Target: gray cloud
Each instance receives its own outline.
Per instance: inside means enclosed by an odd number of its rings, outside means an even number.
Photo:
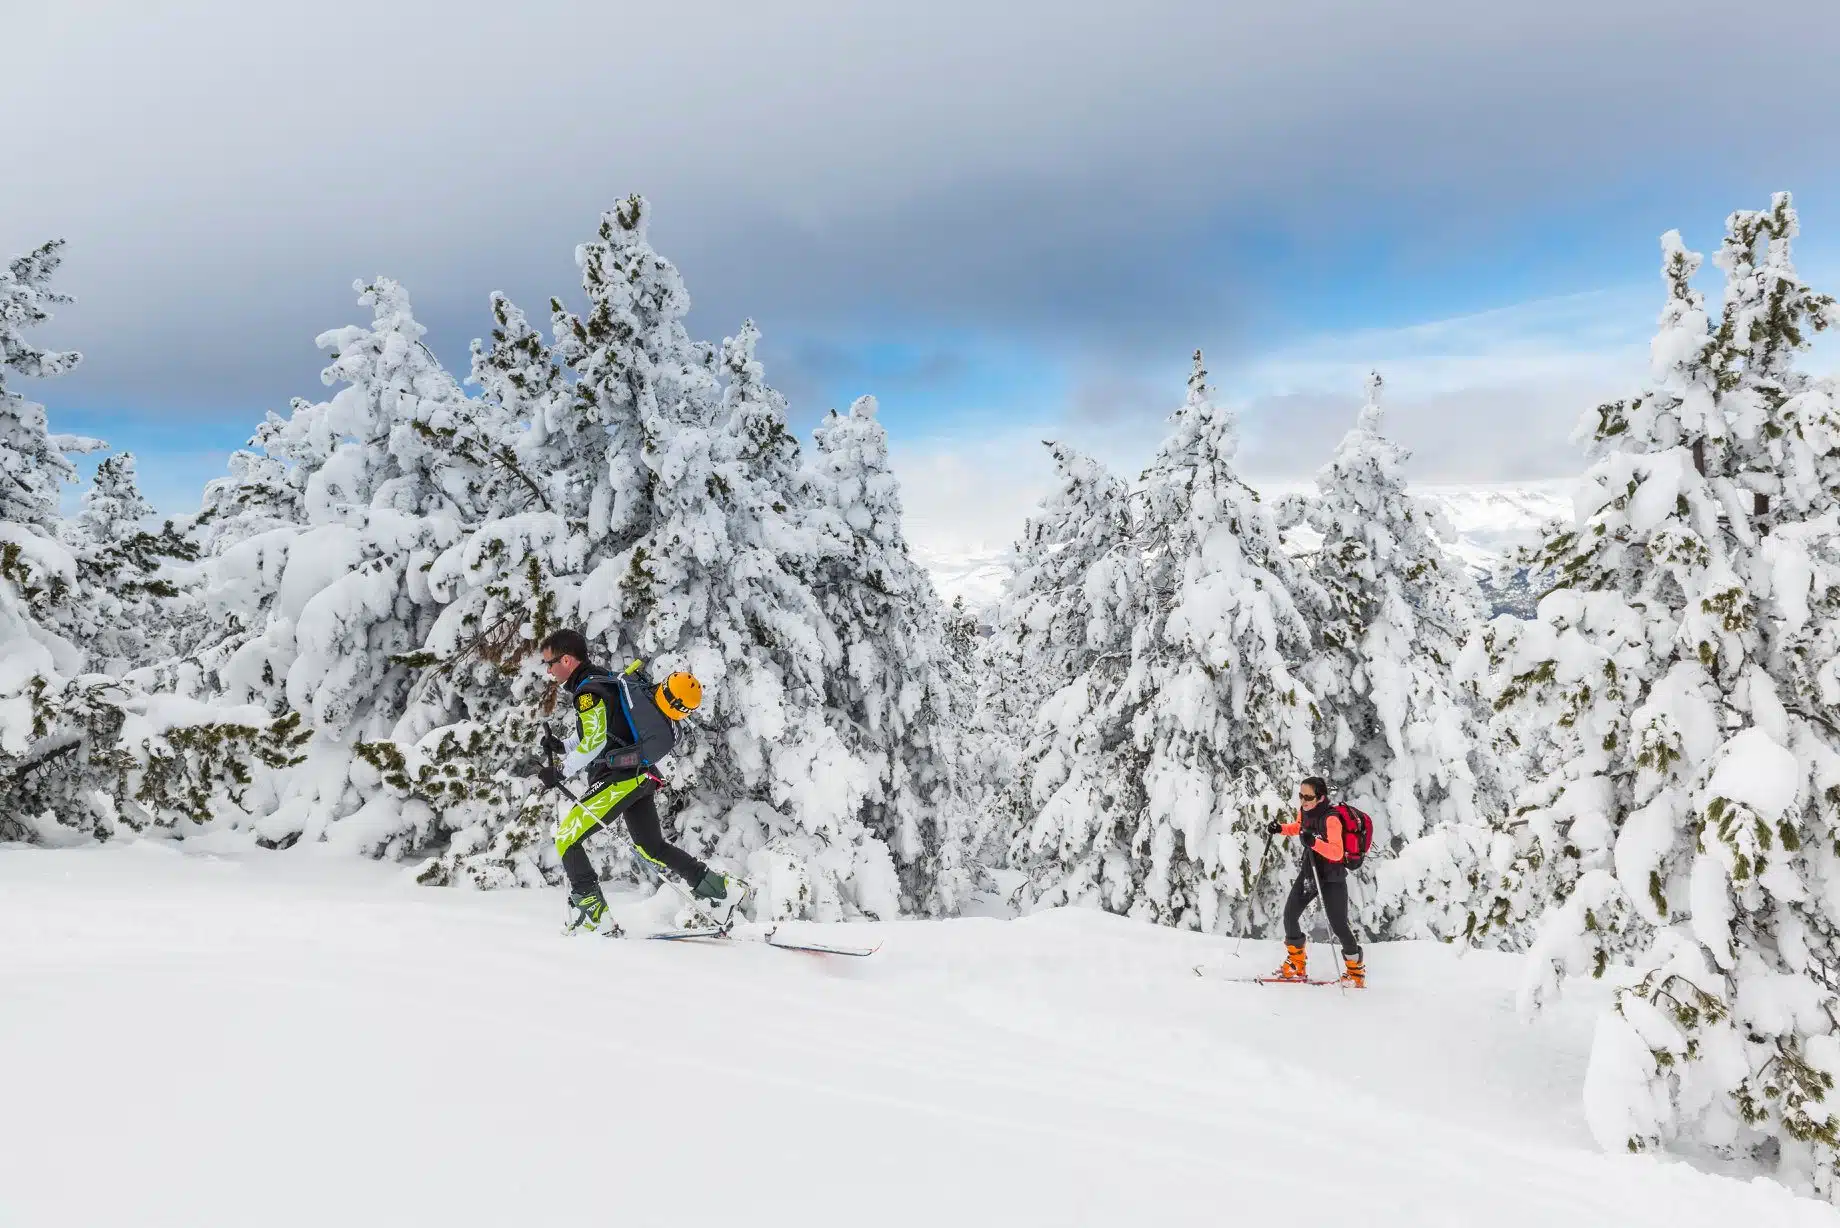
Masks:
[[[1166,418],[1180,399],[1181,388],[1174,380],[1162,381],[1110,371],[1088,371],[1076,380],[1068,397],[1067,416],[1070,425],[1077,430],[1109,428],[1121,424],[1142,425]]]
[[[463,367],[466,340],[484,330],[486,293],[501,288],[533,310],[575,285],[571,251],[615,197],[642,189],[658,204],[657,244],[681,265],[698,302],[698,332],[717,337],[751,314],[764,325],[767,357],[808,389],[811,337],[930,327],[998,330],[1076,355],[1091,371],[1129,371],[1146,355],[1203,344],[1219,358],[1262,322],[1261,297],[1284,291],[1290,252],[1337,251],[1390,226],[1416,236],[1433,264],[1452,246],[1486,244],[1504,218],[1617,194],[1650,235],[1648,190],[1677,202],[1699,174],[1770,188],[1803,169],[1840,114],[1826,62],[1840,25],[1832,0],[1785,0],[1750,38],[1732,38],[1728,6],[1679,0],[1567,0],[1516,7],[1422,0],[1404,10],[1352,0],[1251,3],[941,3],[891,7],[816,0],[744,8],[730,4],[149,5],[121,2],[18,6],[7,15],[0,112],[13,118],[0,211],[0,252],[61,234],[72,240],[65,287],[81,296],[48,338],[91,354],[55,395],[70,402],[247,419],[318,388],[314,334],[358,316],[348,283],[382,271],[407,283],[444,359]]]

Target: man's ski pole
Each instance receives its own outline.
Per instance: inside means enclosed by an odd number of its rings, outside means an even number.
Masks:
[[[557,779],[550,782],[545,782],[546,788],[554,788],[573,803],[580,805],[581,798],[560,781],[560,773],[555,754],[551,752],[546,752],[548,765],[551,775]],[[550,735],[546,732],[546,738]]]

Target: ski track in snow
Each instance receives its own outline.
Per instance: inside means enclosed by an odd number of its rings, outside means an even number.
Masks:
[[[1172,932],[1094,913],[785,930],[854,940],[872,930],[886,945],[869,961],[800,954],[749,943],[661,943],[561,937],[562,892],[476,893],[413,887],[399,868],[296,852],[214,856],[146,842],[69,850],[0,848],[0,1049],[8,1058],[0,1126],[0,1225],[674,1225],[712,1219],[767,1225],[1109,1224],[1460,1225],[1837,1225],[1840,1213],[1767,1182],[1711,1175],[1676,1161],[1600,1154],[1589,1139],[1578,1094],[1600,992],[1588,983],[1532,1024],[1512,1010],[1520,959],[1411,943],[1372,948],[1368,991],[1203,981],[1191,967],[1255,973],[1278,963],[1277,945]]]

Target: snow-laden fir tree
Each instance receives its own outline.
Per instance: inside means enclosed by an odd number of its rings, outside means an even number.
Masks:
[[[206,483],[199,512],[190,517],[185,527],[188,539],[201,555],[216,555],[248,539],[274,529],[294,528],[307,522],[303,499],[286,463],[278,457],[245,448],[232,453],[227,463],[227,474]],[[248,444],[259,449],[266,434],[285,421],[272,413]]]
[[[80,356],[39,349],[24,331],[46,320],[48,306],[66,300],[48,288],[62,245],[52,242],[0,271],[0,839],[36,840],[83,832],[104,839],[119,830],[143,830],[207,820],[240,803],[250,779],[243,763],[285,764],[290,728],[273,728],[260,712],[219,707],[147,692],[131,679],[90,672],[84,649],[109,649],[105,635],[123,632],[111,619],[145,614],[157,626],[159,614],[102,586],[114,581],[102,549],[87,549],[106,511],[133,516],[141,507],[129,464],[104,462],[101,483],[88,502],[89,524],[71,533],[59,522],[59,487],[75,476],[66,451],[94,451],[100,444],[49,434],[43,407],[6,388],[8,374],[42,378],[67,372]],[[134,551],[135,531],[110,529],[114,543]],[[122,575],[155,562],[149,553],[123,564]],[[156,582],[141,597],[162,598]]]
[[[1345,800],[1375,817],[1374,896],[1363,919],[1370,931],[1405,937],[1450,937],[1471,931],[1490,831],[1487,823],[1507,802],[1495,759],[1488,754],[1482,705],[1455,684],[1451,670],[1461,647],[1476,628],[1479,593],[1465,568],[1441,546],[1454,535],[1434,505],[1407,492],[1403,469],[1409,453],[1382,433],[1381,378],[1374,372],[1366,380],[1366,401],[1331,461],[1317,475],[1315,495],[1290,501],[1294,512],[1322,541],[1307,563],[1319,606],[1305,607],[1316,621],[1316,653],[1302,673],[1317,707],[1315,767]]]
[[[30,342],[26,330],[50,319],[49,306],[71,301],[50,288],[50,280],[61,263],[63,241],[53,241],[11,261],[0,273],[0,522],[33,527],[48,534],[57,524],[61,486],[76,479],[75,469],[48,430],[44,407],[5,387],[6,374],[46,380],[67,372],[82,360],[76,351],[49,351]]]
[[[708,420],[717,394],[714,375],[706,361],[695,361],[684,321],[690,301],[677,269],[652,248],[648,240],[649,204],[635,195],[601,218],[597,239],[577,248],[576,258],[590,310],[583,317],[552,303],[556,355],[573,375],[571,405],[554,416],[547,435],[560,463],[586,477],[578,492],[585,497],[586,535],[606,557],[625,553],[647,530],[645,449],[647,422],[662,413],[676,420]]]
[[[1069,771],[1088,774],[1066,805],[1057,791],[1027,837],[1039,872],[1052,875],[1043,903],[1095,887],[1082,899],[1160,923],[1242,934],[1271,921],[1283,892],[1277,867],[1288,852],[1266,834],[1267,824],[1292,812],[1291,795],[1312,758],[1311,695],[1294,673],[1309,651],[1309,631],[1292,591],[1308,583],[1282,549],[1274,517],[1231,467],[1237,444],[1237,415],[1212,402],[1198,352],[1184,405],[1173,416],[1171,432],[1142,478],[1130,545],[1107,553],[1086,586],[1105,627],[1103,658],[1084,694],[1071,687],[1042,716],[1059,727],[1056,753]],[[1111,628],[1129,637],[1121,673],[1112,665]]]
[[[321,379],[340,388],[326,403],[296,399],[286,419],[272,413],[255,439],[264,454],[243,456],[231,479],[212,486],[203,527],[215,550],[204,568],[206,597],[226,635],[200,654],[216,692],[231,701],[258,704],[274,714],[296,712],[315,733],[304,767],[280,780],[257,830],[274,844],[335,837],[362,851],[404,853],[432,841],[439,829],[433,808],[382,795],[365,744],[395,736],[420,679],[418,654],[442,610],[426,579],[435,559],[458,539],[480,503],[508,481],[488,448],[502,434],[488,404],[468,399],[424,344],[406,292],[388,278],[354,286],[374,321],[324,332],[317,343],[333,357]]]
[[[679,785],[671,808],[685,836],[751,876],[763,916],[894,915],[900,904],[886,843],[864,823],[864,811],[875,794],[874,766],[842,737],[823,704],[828,681],[843,664],[838,640],[814,590],[822,544],[798,442],[786,427],[784,399],[768,384],[756,354],[758,331],[751,322],[721,346],[720,361],[694,395],[677,397],[675,415],[656,414],[645,423],[650,530],[626,559],[603,565],[600,574],[618,584],[591,581],[583,590],[584,614],[621,630],[620,640],[662,670],[686,668],[704,682],[704,706],[695,717],[694,740],[669,773]],[[700,368],[703,347],[695,347],[664,368],[675,381]]]
[[[548,839],[557,813],[557,795],[536,790],[528,779],[544,724],[555,713],[555,694],[548,680],[524,666],[536,642],[572,618],[590,544],[584,529],[593,503],[608,504],[602,472],[606,434],[592,399],[578,400],[556,353],[517,305],[494,293],[490,342],[474,340],[470,381],[481,388],[484,407],[477,449],[494,461],[505,478],[473,506],[473,523],[428,572],[441,614],[415,661],[423,672],[412,704],[391,740],[366,747],[389,788],[438,813],[449,834],[446,850],[422,869],[421,881],[432,884],[464,883],[482,887],[533,886],[560,879]],[[604,878],[612,868],[606,846],[595,846]]]
[[[1006,703],[1005,712],[1021,724],[1030,721],[1044,700],[1087,672],[1096,653],[1096,641],[1106,637],[1100,617],[1104,604],[1086,590],[1096,564],[1129,540],[1131,528],[1126,486],[1100,462],[1060,442],[1044,442],[1055,465],[1057,483],[1026,522],[1021,536],[1013,548],[1010,573],[1004,584],[992,640],[992,655],[1006,662],[1015,675],[997,690]]]
[[[645,604],[652,475],[646,466],[648,424],[670,436],[677,421],[693,421],[704,435],[717,414],[720,390],[709,354],[692,346],[681,321],[690,303],[675,269],[651,248],[646,237],[647,205],[635,196],[602,217],[597,238],[575,250],[590,310],[580,317],[552,299],[555,344],[547,345],[519,308],[495,294],[492,344],[474,343],[472,377],[499,415],[516,424],[505,444],[530,482],[498,499],[428,573],[445,610],[425,648],[445,717],[470,712],[486,738],[459,769],[476,780],[482,770],[502,774],[531,755],[554,697],[545,679],[518,669],[546,633],[563,625],[584,625],[604,664],[617,668],[642,655],[653,668],[667,668],[648,641],[642,654],[624,618],[624,581],[631,581]],[[424,871],[423,882],[493,886],[554,880],[559,872],[546,842],[554,819],[553,795],[508,810],[486,807],[458,819],[450,848]],[[595,842],[603,876],[615,869],[607,842]]]
[[[174,567],[197,559],[197,549],[170,519],[157,532],[147,525],[155,510],[139,489],[134,454],[124,453],[102,459],[82,500],[79,514],[62,526],[62,537],[72,550],[86,597],[72,635],[89,650],[91,668],[118,675],[181,655],[208,633],[201,605],[193,594],[181,592]]]
[[[58,704],[66,680],[82,670],[83,653],[55,628],[71,609],[77,577],[74,557],[57,539],[60,487],[75,478],[74,468],[48,429],[44,407],[7,386],[9,377],[49,378],[69,370],[81,359],[78,353],[49,351],[34,345],[25,331],[49,319],[49,306],[69,300],[49,287],[61,259],[59,242],[52,242],[10,262],[0,273],[0,839],[32,839],[53,803],[78,787],[67,761],[79,747],[81,734]]]
[[[133,537],[155,513],[154,507],[146,499],[139,487],[135,456],[131,453],[122,453],[104,459],[99,463],[89,488],[83,495],[74,527],[85,540],[101,544],[117,545]]]
[[[826,678],[828,700],[852,755],[874,773],[874,784],[863,804],[864,824],[893,852],[900,874],[907,910],[932,915],[956,912],[969,896],[977,798],[967,759],[975,699],[948,641],[946,616],[930,579],[912,558],[905,541],[898,479],[889,467],[887,438],[873,397],[861,397],[844,416],[832,412],[817,430],[812,468],[819,502],[813,522],[820,533],[822,560],[816,580],[820,603],[839,639],[840,661]]]
[[[275,776],[257,832],[271,844],[324,840],[376,856],[408,857],[441,847],[421,881],[491,886],[555,881],[559,869],[549,844],[556,806],[527,779],[554,690],[525,664],[544,635],[562,625],[583,626],[604,666],[644,658],[654,676],[689,668],[705,682],[705,700],[672,762],[665,812],[691,846],[749,875],[763,916],[889,916],[902,906],[955,907],[964,877],[956,849],[964,790],[953,775],[944,667],[937,603],[888,526],[899,512],[890,477],[859,459],[808,471],[756,358],[753,326],[717,349],[691,340],[682,324],[690,302],[676,269],[648,244],[646,204],[636,196],[604,216],[597,239],[577,249],[589,309],[580,317],[553,303],[556,343],[549,346],[514,305],[495,295],[492,342],[475,344],[472,375],[483,395],[467,399],[426,348],[403,291],[385,280],[361,289],[375,321],[322,335],[333,399],[270,417],[230,478],[214,485],[194,531],[212,550],[201,570],[225,634],[172,672],[187,689],[306,718],[315,738],[299,770]],[[934,661],[901,685],[867,672],[859,695],[840,684],[878,633],[900,640],[907,662]],[[864,628],[878,608],[848,585],[885,586],[911,603],[884,627]],[[618,839],[595,842],[603,873],[623,859]],[[842,604],[827,611],[813,585],[836,580]],[[852,464],[870,476],[853,494],[839,494]],[[899,877],[888,843],[899,842],[908,881]]]
[[[1578,492],[1576,526],[1545,541],[1539,562],[1557,581],[1530,623],[1498,618],[1477,642],[1470,662],[1538,771],[1521,799],[1495,907],[1498,921],[1539,918],[1524,1001],[1534,1007],[1552,997],[1562,976],[1631,964],[1598,1030],[1586,1079],[1587,1120],[1604,1146],[1639,1151],[1676,1144],[1766,1160],[1793,1182],[1832,1196],[1840,1140],[1831,1111],[1840,1062],[1835,986],[1840,983],[1840,823],[1840,721],[1840,424],[1833,386],[1793,372],[1806,332],[1836,322],[1834,302],[1799,281],[1789,257],[1796,217],[1785,195],[1768,212],[1732,214],[1720,260],[1729,282],[1716,327],[1691,281],[1701,261],[1671,232],[1662,240],[1669,297],[1653,347],[1654,383],[1644,394],[1602,406],[1587,423],[1594,460]]]
[[[546,474],[543,504],[481,522],[437,560],[428,577],[447,609],[426,648],[443,666],[485,638],[496,660],[515,661],[556,625],[581,624],[610,668],[643,658],[654,676],[689,668],[705,683],[705,701],[670,765],[665,815],[692,848],[739,868],[756,882],[756,907],[766,916],[890,915],[900,907],[900,886],[886,842],[864,823],[885,766],[847,746],[825,696],[843,660],[839,639],[813,591],[824,555],[816,480],[805,471],[780,398],[763,379],[751,325],[717,351],[690,339],[682,322],[691,302],[676,270],[647,241],[647,204],[636,196],[604,216],[596,240],[577,249],[589,311],[580,317],[555,304],[555,345],[546,350],[520,314],[500,304],[493,346],[476,351],[475,374],[493,401],[521,407],[535,422],[514,444],[529,472]],[[554,875],[554,859],[544,854],[549,819],[527,807],[515,813],[480,813],[462,827],[424,881],[525,882]],[[604,870],[617,841],[596,843]]]
[[[1014,753],[993,799],[1001,829],[1009,833],[1008,864],[1026,874],[1025,904],[1096,903],[1122,912],[1134,881],[1128,857],[1104,855],[1117,846],[1116,825],[1126,817],[1114,800],[1127,792],[1107,769],[1130,733],[1115,703],[1130,660],[1130,629],[1114,618],[1116,594],[1105,589],[1133,571],[1136,550],[1125,484],[1097,461],[1061,443],[1046,443],[1056,467],[1057,483],[1026,523],[1014,552],[987,655],[989,727],[1014,742]]]

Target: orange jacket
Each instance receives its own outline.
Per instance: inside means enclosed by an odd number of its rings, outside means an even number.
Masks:
[[[1329,862],[1340,863],[1345,858],[1344,827],[1336,807],[1330,806],[1324,810],[1324,836],[1312,838],[1308,843],[1309,849]],[[1301,809],[1294,820],[1281,826],[1280,833],[1289,836],[1302,834],[1304,817]]]

